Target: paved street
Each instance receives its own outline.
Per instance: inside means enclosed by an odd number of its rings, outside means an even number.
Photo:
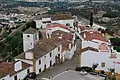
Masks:
[[[67,70],[68,69],[74,69],[75,68],[77,64],[76,55],[75,55],[72,60],[67,60],[63,63],[58,66],[48,69],[44,72],[42,72],[42,73],[38,75],[37,79],[44,78],[42,77],[46,78],[50,78],[49,77],[51,78],[53,75],[53,77],[58,74],[62,72]]]
[[[70,70],[68,71],[66,71],[52,78],[51,80],[102,80],[104,79],[99,76],[92,75],[88,74],[89,75],[83,75],[76,71]]]
[[[44,72],[43,72],[37,76],[37,79],[44,78],[48,78],[51,77],[49,78],[53,77],[58,74],[67,70],[68,69],[75,69],[77,65],[77,57],[78,59],[77,54],[78,52],[79,54],[80,44],[81,46],[80,41],[78,38],[76,44],[77,42],[77,49],[76,53],[71,60],[64,60],[66,61],[58,66],[51,68],[48,69]]]

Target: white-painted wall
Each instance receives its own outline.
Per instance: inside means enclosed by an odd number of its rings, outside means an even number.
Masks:
[[[19,60],[29,64],[33,65],[33,61],[31,60],[19,59],[15,58],[15,61],[18,61]]]
[[[24,52],[25,52],[30,49],[34,48],[34,44],[39,40],[39,32],[38,32],[34,34],[30,34],[23,33],[23,44]],[[35,38],[36,35],[36,40]],[[28,36],[29,35],[29,38]]]
[[[36,61],[36,74],[39,74],[39,69],[41,69],[41,72],[44,71],[44,66],[46,63],[46,68],[49,68],[50,66],[50,61],[52,61],[52,66],[55,62],[55,56],[59,54],[60,54],[61,57],[62,45],[61,45],[52,50],[45,55],[41,57],[41,58]],[[52,53],[52,56],[50,58],[50,52]],[[58,47],[60,47],[60,51],[58,51]],[[39,60],[41,60],[41,64],[39,64]]]
[[[91,41],[94,41],[100,43],[104,43],[108,45],[111,45],[109,40],[109,42],[107,42],[99,40],[94,39]]]
[[[23,34],[23,44],[24,52],[30,49],[34,48],[34,35],[32,34]],[[26,37],[29,35],[31,37]]]
[[[22,69],[22,63],[23,62],[19,61],[15,63],[14,66],[14,71],[16,71],[16,72]]]
[[[82,42],[82,48],[91,47],[92,47],[96,49],[100,48],[99,47],[99,43],[97,43],[90,41],[85,40],[83,41]]]
[[[88,51],[83,52],[81,56],[82,60],[81,58],[81,65],[83,66],[87,66],[92,67],[93,62],[94,63],[98,63],[99,64],[97,68],[96,69],[96,70],[100,70],[109,71],[108,69],[110,68],[114,68],[114,66],[113,61],[116,59],[113,59],[109,58],[111,53],[109,52],[96,52],[88,50]],[[105,62],[105,67],[101,67],[101,63],[104,62]]]
[[[51,21],[51,18],[43,18],[40,20],[35,20],[36,24],[36,28],[40,28],[38,29],[42,28],[46,28],[47,24],[50,24],[48,23],[44,23],[42,22]]]
[[[66,50],[65,57],[65,59],[69,59],[69,60],[73,57],[74,53],[76,50],[76,44],[75,46],[71,46],[73,47],[69,50]]]
[[[33,73],[33,66],[32,66],[28,68],[24,70],[23,70],[16,74],[11,76],[10,79],[10,80],[14,80],[14,76],[18,75],[17,76],[17,80],[21,80],[25,78],[27,74],[27,69],[29,69],[31,73],[32,71]]]
[[[70,27],[73,27],[74,19],[62,20],[60,20],[52,21],[51,18],[42,18],[42,20],[35,20],[36,24],[36,28],[46,28],[47,24],[50,24],[48,23],[44,23],[42,22],[51,21],[51,23],[58,23],[66,25],[66,24],[70,24]]]
[[[69,33],[70,33],[70,31],[66,29],[59,27],[53,27],[55,28],[50,28],[52,29],[48,31],[51,32],[53,32],[58,30],[63,31]]]
[[[36,24],[36,28],[39,28],[37,29],[42,28],[43,25],[42,20],[35,20]]]
[[[42,18],[42,22],[51,21],[51,18]]]
[[[28,59],[34,59],[34,54],[31,52],[25,52],[25,58]]]

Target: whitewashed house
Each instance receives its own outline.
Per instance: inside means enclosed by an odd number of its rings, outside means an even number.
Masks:
[[[20,61],[16,61],[14,62],[1,62],[0,65],[0,80],[21,80],[25,78],[28,73],[33,72],[33,66],[24,62]]]
[[[24,50],[25,52],[16,57],[15,61],[16,59],[16,61],[19,60],[33,65],[33,71],[37,73],[35,74],[38,74],[43,71],[52,66],[53,66],[58,63],[61,62],[61,58],[62,46],[60,43],[56,42],[57,40],[57,38],[52,38],[48,37],[47,39],[39,40],[38,40],[37,36],[39,35],[37,31],[38,30],[32,29],[34,28],[30,28],[23,33],[23,37],[24,47],[25,47]]]
[[[113,69],[115,68],[117,73],[120,73],[120,70],[118,70],[119,68],[117,67],[120,67],[120,63],[118,66],[118,64],[114,64],[114,61],[118,60],[117,59],[115,55],[117,54],[113,53],[110,46],[111,46],[110,41],[101,33],[97,31],[91,30],[83,30],[81,33],[82,36],[84,40],[82,42],[82,46],[81,61],[81,66],[87,66],[92,67],[93,64],[98,64],[97,68],[95,69],[98,70],[103,70],[108,72],[110,70],[108,69]]]
[[[49,25],[48,25],[46,29],[46,34],[48,38],[48,36],[52,37],[56,36],[57,37],[62,40],[60,40],[60,41],[62,45],[63,49],[63,53],[65,57],[63,58],[67,59],[71,59],[74,54],[76,51],[76,44],[75,33],[72,32],[68,27],[68,26],[62,24],[56,23],[53,24],[53,23]]]
[[[56,13],[52,15],[48,14],[39,15],[41,16],[34,20],[36,23],[36,28],[40,28],[38,29],[42,28],[46,28],[46,25],[53,23],[57,23],[67,25],[70,27],[73,27],[74,19],[71,14],[72,13]]]

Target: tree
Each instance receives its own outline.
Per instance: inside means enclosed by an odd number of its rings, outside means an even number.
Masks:
[[[93,12],[91,10],[90,17],[90,25],[92,28],[93,24]]]
[[[120,38],[111,38],[110,40],[113,46],[120,46]]]
[[[33,27],[31,28],[36,28],[36,22],[34,21],[30,21],[32,22],[28,22],[26,25],[27,28]]]

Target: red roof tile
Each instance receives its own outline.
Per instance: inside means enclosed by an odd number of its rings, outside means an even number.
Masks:
[[[55,24],[51,23],[53,24],[47,26],[47,29],[56,28],[54,27],[59,27],[64,29],[68,29],[68,26],[62,24],[54,23]]]
[[[16,72],[15,70],[14,72],[14,64],[19,61],[14,61],[16,62],[0,62],[0,78],[2,78],[10,74],[11,76],[29,67],[33,65],[28,64],[24,62],[22,62],[22,69]]]
[[[109,42],[109,40],[103,36],[101,35],[103,34],[96,31],[84,31],[82,34],[82,35],[85,40],[89,40],[92,41],[93,39],[102,41],[107,42]]]

